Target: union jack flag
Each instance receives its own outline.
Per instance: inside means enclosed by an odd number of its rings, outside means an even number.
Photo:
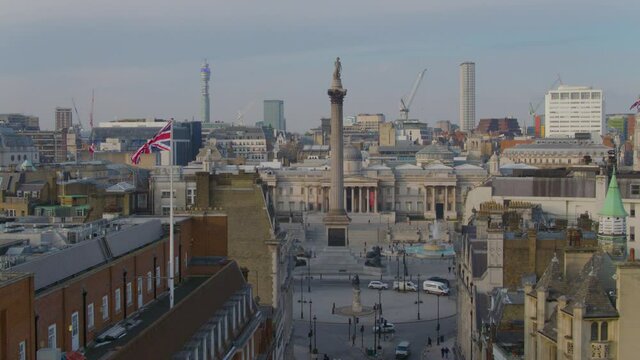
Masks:
[[[634,109],[635,107],[639,112],[640,110],[640,98],[637,100],[631,105],[630,110]]]
[[[171,151],[171,140],[173,121],[169,121],[155,136],[150,139],[143,145],[131,156],[131,160],[133,164],[137,164],[140,162],[140,158],[142,154],[147,154],[151,153],[155,149],[161,151]]]

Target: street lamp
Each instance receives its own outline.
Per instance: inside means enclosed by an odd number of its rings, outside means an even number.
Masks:
[[[379,297],[378,306],[380,315],[382,315],[381,297],[381,292],[382,288],[379,288],[378,291]]]
[[[313,316],[313,320],[314,326],[313,326],[314,344],[314,348],[316,351],[317,353],[317,319],[315,315]]]
[[[312,301],[310,298],[309,303],[309,331],[308,335],[309,339],[309,352],[313,351],[312,350],[312,340],[313,332],[312,321],[313,319],[311,313],[312,315]]]
[[[304,303],[306,303],[303,296],[304,293],[303,288],[303,277],[301,277],[300,280],[300,300],[297,301],[300,303],[301,309],[301,319],[304,319],[303,306]]]
[[[436,294],[437,298],[437,324],[436,328],[437,334],[437,345],[441,344],[440,343],[440,334],[439,336],[440,326],[439,307],[439,303],[440,295],[438,294]]]
[[[311,292],[310,283],[311,278],[310,271],[310,263],[311,255],[310,255],[307,261],[307,267],[308,271],[307,275],[308,283],[308,290],[309,294]]]
[[[418,285],[417,294],[417,302],[416,300],[417,308],[417,319],[420,320],[420,305],[422,302],[420,299],[420,274],[418,274],[417,277],[417,283],[418,281],[417,287]]]

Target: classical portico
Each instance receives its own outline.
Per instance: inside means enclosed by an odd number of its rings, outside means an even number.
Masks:
[[[428,183],[424,185],[424,202],[425,206],[424,211],[424,217],[427,219],[442,219],[457,218],[455,205],[456,203],[456,187],[455,183],[451,184],[430,184]]]
[[[345,185],[344,194],[344,207],[347,213],[371,214],[378,212],[378,187],[374,184],[349,184],[348,181]]]

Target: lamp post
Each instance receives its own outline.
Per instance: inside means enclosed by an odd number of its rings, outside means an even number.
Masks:
[[[352,339],[351,338],[351,325],[352,323],[351,318],[348,318],[348,340]]]
[[[378,291],[379,299],[378,304],[379,314],[382,315],[381,297],[381,292],[382,288],[379,288]]]
[[[317,352],[317,319],[315,315],[313,316],[313,320],[314,326],[313,326],[314,344],[314,348]]]
[[[437,324],[436,328],[437,334],[437,345],[441,344],[440,343],[440,334],[439,336],[440,326],[439,307],[439,303],[440,295],[438,294],[436,294],[437,298]]]
[[[421,319],[420,314],[420,305],[422,301],[420,299],[420,274],[418,274],[417,277],[418,284],[416,285],[418,286],[417,293],[417,302],[416,300],[417,308],[417,319],[419,320]]]
[[[308,335],[309,339],[309,351],[311,354],[312,350],[312,339],[313,333],[312,320],[312,301],[310,298],[309,303],[309,331]]]
[[[311,278],[310,271],[310,264],[311,254],[307,261],[307,265],[308,273],[307,271],[308,287],[308,291],[310,294],[311,290],[310,283]]]
[[[303,305],[306,301],[304,300],[303,293],[304,295],[303,286],[303,277],[301,277],[300,280],[300,300],[297,301],[300,303],[301,309],[301,319],[304,319],[303,306]]]

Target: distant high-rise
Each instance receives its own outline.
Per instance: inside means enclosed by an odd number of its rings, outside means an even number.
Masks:
[[[202,65],[200,70],[201,80],[201,120],[205,123],[210,123],[210,101],[209,92],[210,70],[209,65],[205,59],[204,63]]]
[[[545,137],[574,137],[576,133],[591,133],[596,132],[600,135],[604,135],[604,103],[602,90],[594,89],[584,86],[573,86],[561,85],[555,90],[550,90],[545,96]]]
[[[284,102],[281,100],[264,100],[263,114],[264,126],[269,126],[275,130],[279,130],[286,131],[286,124],[284,116]]]
[[[460,87],[459,120],[460,130],[464,132],[469,132],[475,128],[475,63],[471,62],[465,62],[460,65]]]
[[[55,129],[60,130],[72,127],[72,108],[66,108],[56,107],[55,112]]]

